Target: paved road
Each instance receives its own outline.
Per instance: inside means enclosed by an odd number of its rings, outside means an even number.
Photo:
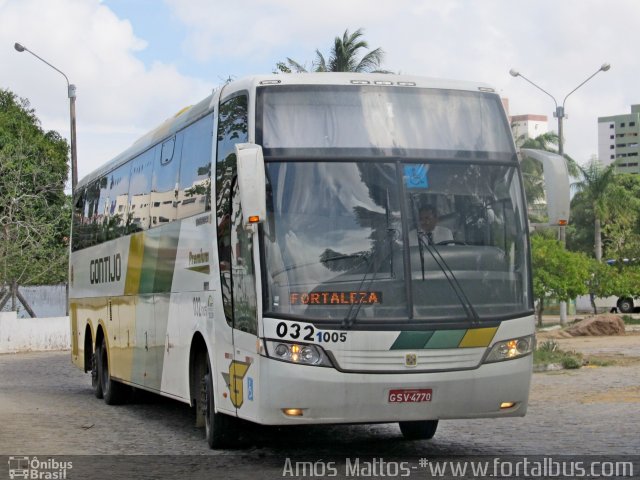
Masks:
[[[253,431],[251,445],[240,451],[212,451],[207,448],[203,431],[194,427],[190,409],[182,404],[151,395],[144,396],[133,403],[121,406],[108,406],[93,396],[89,377],[71,364],[68,352],[0,355],[0,455],[48,455],[157,454],[232,456],[252,465],[259,471],[263,463],[293,455],[323,458],[367,455],[398,459],[428,455],[601,455],[639,454],[640,450],[640,369],[638,365],[620,366],[535,374],[528,415],[522,419],[442,421],[433,441],[404,442],[396,425],[285,428],[258,428]]]

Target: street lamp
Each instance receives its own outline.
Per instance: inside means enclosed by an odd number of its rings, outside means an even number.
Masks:
[[[553,99],[556,108],[554,115],[558,120],[558,152],[560,155],[564,155],[563,142],[563,120],[566,116],[565,111],[565,104],[568,97],[591,79],[601,71],[605,72],[609,70],[611,67],[609,63],[603,63],[599,69],[580,84],[565,96],[561,106],[559,106],[554,96],[533,82],[516,70],[512,68],[509,72],[511,76],[516,77],[520,76],[526,81]]]
[[[563,120],[566,116],[565,111],[565,104],[568,97],[590,80],[601,71],[605,72],[609,70],[611,67],[609,63],[603,63],[598,70],[582,82],[565,96],[561,106],[559,106],[554,96],[533,82],[516,70],[512,68],[509,72],[512,77],[520,77],[553,99],[556,108],[553,116],[558,119],[558,155],[564,156],[563,128]],[[566,324],[566,302],[560,302],[560,320],[562,324]],[[566,233],[565,226],[561,225],[559,229],[560,239],[563,246],[566,246]]]
[[[68,77],[60,70],[21,44],[16,42],[14,45],[15,50],[21,53],[22,52],[26,51],[34,56],[58,72],[65,78],[68,88],[68,97],[70,100],[70,118],[71,128],[70,132],[71,154],[72,186],[72,192],[74,192],[77,184],[77,157],[76,134],[76,113],[75,109],[76,91],[76,87],[74,84],[70,84]]]

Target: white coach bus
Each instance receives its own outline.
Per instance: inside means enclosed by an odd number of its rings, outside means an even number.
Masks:
[[[123,403],[131,386],[190,403],[212,449],[232,444],[237,431],[236,417],[266,425],[282,425],[398,422],[405,438],[432,438],[440,419],[522,416],[526,413],[531,374],[534,322],[527,218],[518,158],[501,100],[494,90],[481,84],[382,74],[324,74],[258,76],[231,82],[150,132],[118,157],[79,182],[75,195],[70,270],[70,302],[73,363],[91,374],[95,395],[110,404]],[[419,221],[424,210],[437,217],[435,230]]]

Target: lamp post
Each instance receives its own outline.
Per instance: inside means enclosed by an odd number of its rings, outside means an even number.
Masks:
[[[566,118],[565,108],[565,104],[568,97],[590,80],[601,71],[606,72],[611,68],[610,63],[603,63],[597,71],[591,75],[566,95],[563,100],[560,106],[555,97],[513,68],[509,72],[512,77],[520,77],[553,99],[556,108],[553,115],[557,118],[558,124],[558,154],[564,157],[563,124],[563,119]],[[560,322],[565,325],[567,319],[566,314],[566,302],[560,302]],[[562,224],[559,228],[560,240],[563,246],[566,246],[566,227]]]
[[[74,192],[77,184],[77,156],[76,133],[76,111],[75,107],[76,93],[76,87],[74,84],[70,84],[68,77],[60,70],[21,44],[16,42],[14,45],[15,51],[22,52],[26,51],[58,72],[64,77],[67,83],[68,91],[68,97],[70,101],[70,133],[71,155],[72,185],[72,192]]]

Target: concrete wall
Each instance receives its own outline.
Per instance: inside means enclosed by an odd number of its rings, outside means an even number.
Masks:
[[[68,317],[30,318],[17,318],[15,312],[0,312],[0,353],[8,353],[32,351],[59,350],[70,350],[70,325]]]

